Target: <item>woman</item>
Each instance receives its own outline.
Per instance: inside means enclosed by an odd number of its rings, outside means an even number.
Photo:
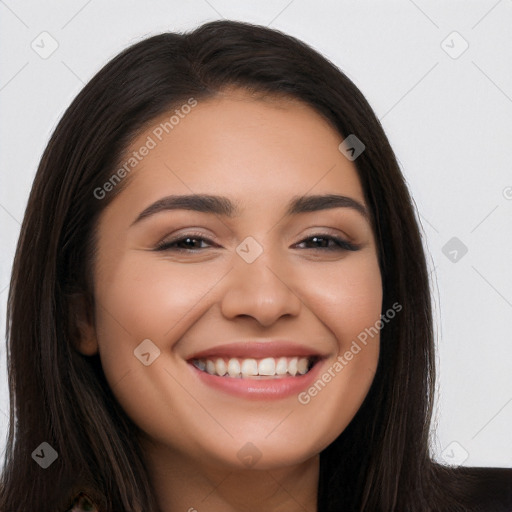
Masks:
[[[411,199],[382,127],[361,93],[336,67],[301,42],[268,28],[221,20],[203,26],[188,34],[162,34],[133,45],[107,64],[80,93],[61,120],[45,152],[32,189],[15,258],[9,301],[8,353],[10,369],[11,421],[0,503],[0,510],[199,511],[203,510],[508,511],[512,508],[512,470],[496,468],[450,468],[432,462],[428,445],[435,379],[431,305],[425,256]]]

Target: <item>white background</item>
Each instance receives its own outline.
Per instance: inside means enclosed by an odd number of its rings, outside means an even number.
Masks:
[[[436,458],[452,464],[512,467],[512,338],[510,329],[512,317],[512,0],[448,1],[407,0],[369,1],[312,0],[238,1],[231,0],[157,1],[122,1],[78,0],[37,2],[0,0],[0,39],[3,50],[0,59],[0,164],[0,322],[4,330],[9,278],[16,243],[28,195],[41,154],[55,126],[69,103],[98,69],[127,46],[155,33],[188,30],[206,21],[222,18],[242,20],[277,28],[307,42],[339,66],[362,90],[383,124],[417,204],[429,260],[435,304],[439,377],[433,448]],[[4,335],[0,347],[0,449],[5,447],[8,406]],[[469,251],[455,262],[443,253],[444,245],[456,236]],[[45,60],[30,46],[51,49],[51,38],[39,35],[46,30],[59,46]]]

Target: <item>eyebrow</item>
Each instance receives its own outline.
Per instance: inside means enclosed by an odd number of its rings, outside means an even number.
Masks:
[[[153,203],[143,210],[131,224],[131,226],[150,216],[164,211],[182,209],[224,216],[232,218],[241,214],[238,206],[226,197],[222,196],[203,194],[192,194],[190,195],[173,195],[162,198]],[[334,194],[325,194],[323,195],[306,195],[293,197],[288,204],[285,216],[336,208],[349,208],[355,210],[369,221],[369,212],[364,205],[351,197]]]

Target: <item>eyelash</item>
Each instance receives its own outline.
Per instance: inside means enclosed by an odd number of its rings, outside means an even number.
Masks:
[[[302,240],[299,244],[309,241],[316,238],[332,241],[337,245],[334,247],[320,247],[312,248],[313,250],[332,251],[358,251],[360,247],[338,237],[326,234],[318,233],[320,234],[315,234]],[[155,251],[191,252],[196,253],[205,249],[187,249],[174,248],[172,246],[188,239],[205,241],[211,244],[210,240],[198,234],[190,233],[174,240],[159,242],[155,248]]]

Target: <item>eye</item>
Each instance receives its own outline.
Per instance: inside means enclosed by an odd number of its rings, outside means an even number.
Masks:
[[[171,240],[164,240],[156,245],[155,251],[199,252],[209,247],[218,246],[210,240],[198,234],[190,233]],[[296,246],[305,245],[310,245],[302,248],[307,249],[329,251],[358,251],[360,247],[338,237],[326,234],[316,234],[301,241]],[[204,245],[206,242],[206,248]]]
[[[197,234],[190,233],[180,237],[173,240],[164,240],[156,245],[154,251],[176,251],[180,252],[185,251],[190,251],[195,252],[200,251],[204,249],[204,247],[197,247],[202,242],[207,242],[208,245],[216,245],[206,238]]]
[[[331,251],[342,251],[346,250],[351,251],[355,251],[359,250],[359,246],[342,239],[338,237],[326,234],[317,234],[303,240],[303,241],[295,245],[308,244],[308,245],[315,244],[318,246],[314,247],[306,247],[311,249]]]

